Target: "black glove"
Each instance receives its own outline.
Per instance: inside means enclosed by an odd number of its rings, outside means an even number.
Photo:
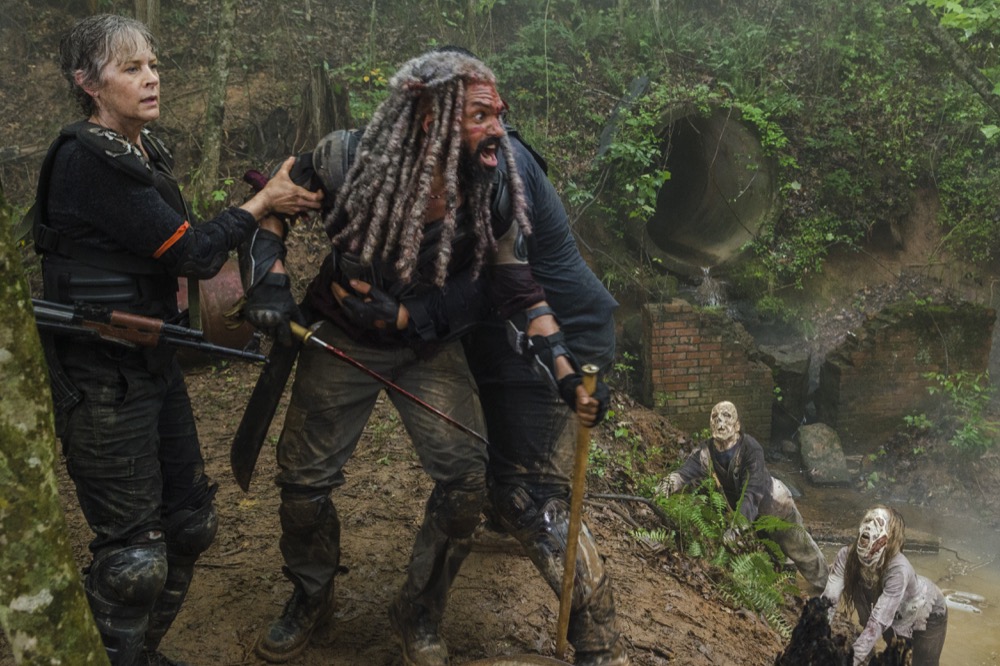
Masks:
[[[272,336],[282,345],[291,346],[293,341],[290,325],[290,320],[304,325],[304,319],[291,293],[290,280],[287,274],[279,273],[267,273],[247,295],[243,310],[243,317],[256,328]]]
[[[580,374],[575,372],[565,376],[558,381],[559,396],[575,411],[576,407],[576,387],[582,384],[583,380]],[[590,397],[598,402],[597,412],[592,422],[586,423],[586,427],[593,427],[599,424],[606,416],[610,399],[610,392],[608,387],[602,380],[597,380],[594,393]]]
[[[343,298],[341,303],[344,313],[357,326],[366,329],[396,330],[400,304],[386,292],[372,285],[368,294],[362,296],[348,295]]]

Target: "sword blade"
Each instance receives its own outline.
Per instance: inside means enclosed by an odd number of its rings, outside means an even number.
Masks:
[[[341,360],[362,372],[422,408],[438,417],[447,423],[485,444],[489,444],[484,436],[446,414],[442,411],[353,358],[335,346],[316,337],[312,331],[294,322],[290,322],[292,333],[304,342],[320,346]]]

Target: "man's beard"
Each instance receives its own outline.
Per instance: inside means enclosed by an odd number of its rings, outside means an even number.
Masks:
[[[495,169],[483,166],[479,156],[488,147],[500,147],[500,141],[496,138],[483,139],[473,151],[462,150],[459,158],[458,171],[459,182],[464,192],[472,192],[479,186],[490,184],[494,175]]]

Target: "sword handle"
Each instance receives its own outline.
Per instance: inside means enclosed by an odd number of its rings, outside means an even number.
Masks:
[[[294,321],[290,321],[289,324],[292,334],[296,337],[305,342],[313,335],[313,331],[305,327]]]

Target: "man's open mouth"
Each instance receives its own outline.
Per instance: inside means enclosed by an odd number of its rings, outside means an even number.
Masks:
[[[497,150],[500,144],[498,139],[493,138],[482,141],[477,150],[477,155],[482,166],[492,169],[498,167],[498,161]]]

